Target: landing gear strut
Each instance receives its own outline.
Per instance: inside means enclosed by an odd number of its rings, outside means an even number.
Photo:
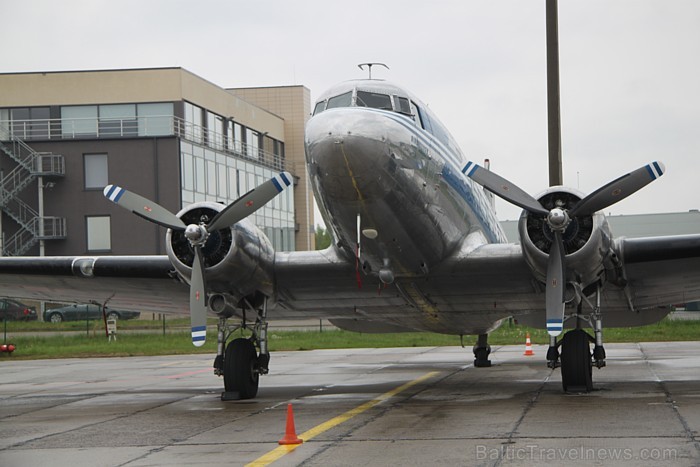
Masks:
[[[479,334],[477,341],[473,348],[473,352],[475,357],[474,364],[475,367],[491,367],[491,362],[488,358],[491,352],[491,348],[488,344],[488,334]]]
[[[226,345],[226,341],[236,330],[248,328],[245,317],[245,307],[242,322],[237,325],[229,325],[225,316],[219,318],[217,337],[217,355],[214,362],[214,373],[219,376],[223,376],[225,390],[221,396],[221,400],[238,400],[254,398],[257,394],[259,382],[259,376],[268,373],[270,357],[267,342],[267,298],[265,298],[261,309],[256,311],[247,300],[243,302],[247,308],[256,312],[256,321],[252,328],[252,334],[250,338],[236,338]]]
[[[550,336],[550,342],[546,357],[548,367],[554,369],[560,366],[560,362],[559,360],[560,356],[559,349],[561,342],[557,343],[557,338],[554,336]]]

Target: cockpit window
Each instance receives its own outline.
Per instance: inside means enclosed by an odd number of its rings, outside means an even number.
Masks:
[[[315,115],[325,110],[325,101],[321,101],[316,104],[313,113],[313,115]]]
[[[414,103],[413,103],[418,115],[419,121],[419,122],[423,128],[427,131],[432,134],[434,132],[433,131],[430,119],[427,113],[423,112],[420,107],[419,107]]]
[[[395,108],[396,108],[398,112],[408,115],[412,115],[410,105],[408,99],[403,97],[395,96],[394,95]]]
[[[345,93],[338,96],[333,97],[329,99],[327,104],[326,109],[341,107],[350,107],[352,102],[352,91],[350,91]]]
[[[388,110],[393,110],[392,108],[390,96],[384,94],[362,91],[357,91],[356,105],[361,106],[374,108]]]

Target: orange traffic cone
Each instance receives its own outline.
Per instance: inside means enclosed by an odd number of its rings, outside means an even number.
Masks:
[[[526,356],[534,356],[534,353],[532,348],[530,336],[528,331],[528,333],[526,333],[526,349],[523,355]]]
[[[277,442],[281,445],[290,445],[299,444],[303,443],[303,440],[297,437],[295,426],[294,419],[292,404],[289,402],[287,409],[286,432],[284,437]]]

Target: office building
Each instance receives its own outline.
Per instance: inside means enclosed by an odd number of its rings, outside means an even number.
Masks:
[[[228,204],[284,169],[293,174],[295,184],[253,215],[254,222],[266,233],[278,251],[314,249],[312,193],[306,177],[304,159],[304,125],[310,114],[310,92],[304,86],[234,89],[224,89],[182,68],[143,69],[0,74],[0,207],[2,211],[2,255],[164,254],[164,229],[139,219],[105,200],[101,188],[112,182],[152,200],[175,212],[198,200]]]

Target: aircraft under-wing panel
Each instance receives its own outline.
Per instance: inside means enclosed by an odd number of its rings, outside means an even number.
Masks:
[[[105,301],[114,307],[165,312],[191,311],[193,344],[201,345],[206,337],[204,326],[207,314],[219,317],[218,350],[213,370],[224,378],[225,390],[245,399],[257,395],[259,376],[268,373],[267,322],[273,319],[324,318],[345,329],[364,332],[430,331],[456,335],[477,334],[474,366],[490,366],[487,335],[509,317],[550,331],[549,366],[561,366],[564,389],[591,389],[591,366],[604,367],[603,326],[636,326],[658,321],[668,313],[670,304],[700,299],[700,235],[632,239],[614,238],[602,210],[662,176],[665,169],[661,162],[649,162],[588,195],[564,186],[552,187],[533,197],[511,182],[466,159],[438,118],[416,97],[401,87],[382,80],[357,80],[339,84],[320,96],[306,130],[306,163],[314,194],[334,241],[326,251],[275,252],[265,234],[246,218],[288,186],[292,177],[284,172],[225,207],[216,203],[196,203],[175,214],[115,184],[105,188],[105,198],[151,222],[167,227],[167,256],[37,257],[0,258],[0,295],[39,300]],[[508,243],[494,212],[490,192],[524,208],[519,224],[520,244]],[[247,320],[253,337],[228,341],[233,329]]]

